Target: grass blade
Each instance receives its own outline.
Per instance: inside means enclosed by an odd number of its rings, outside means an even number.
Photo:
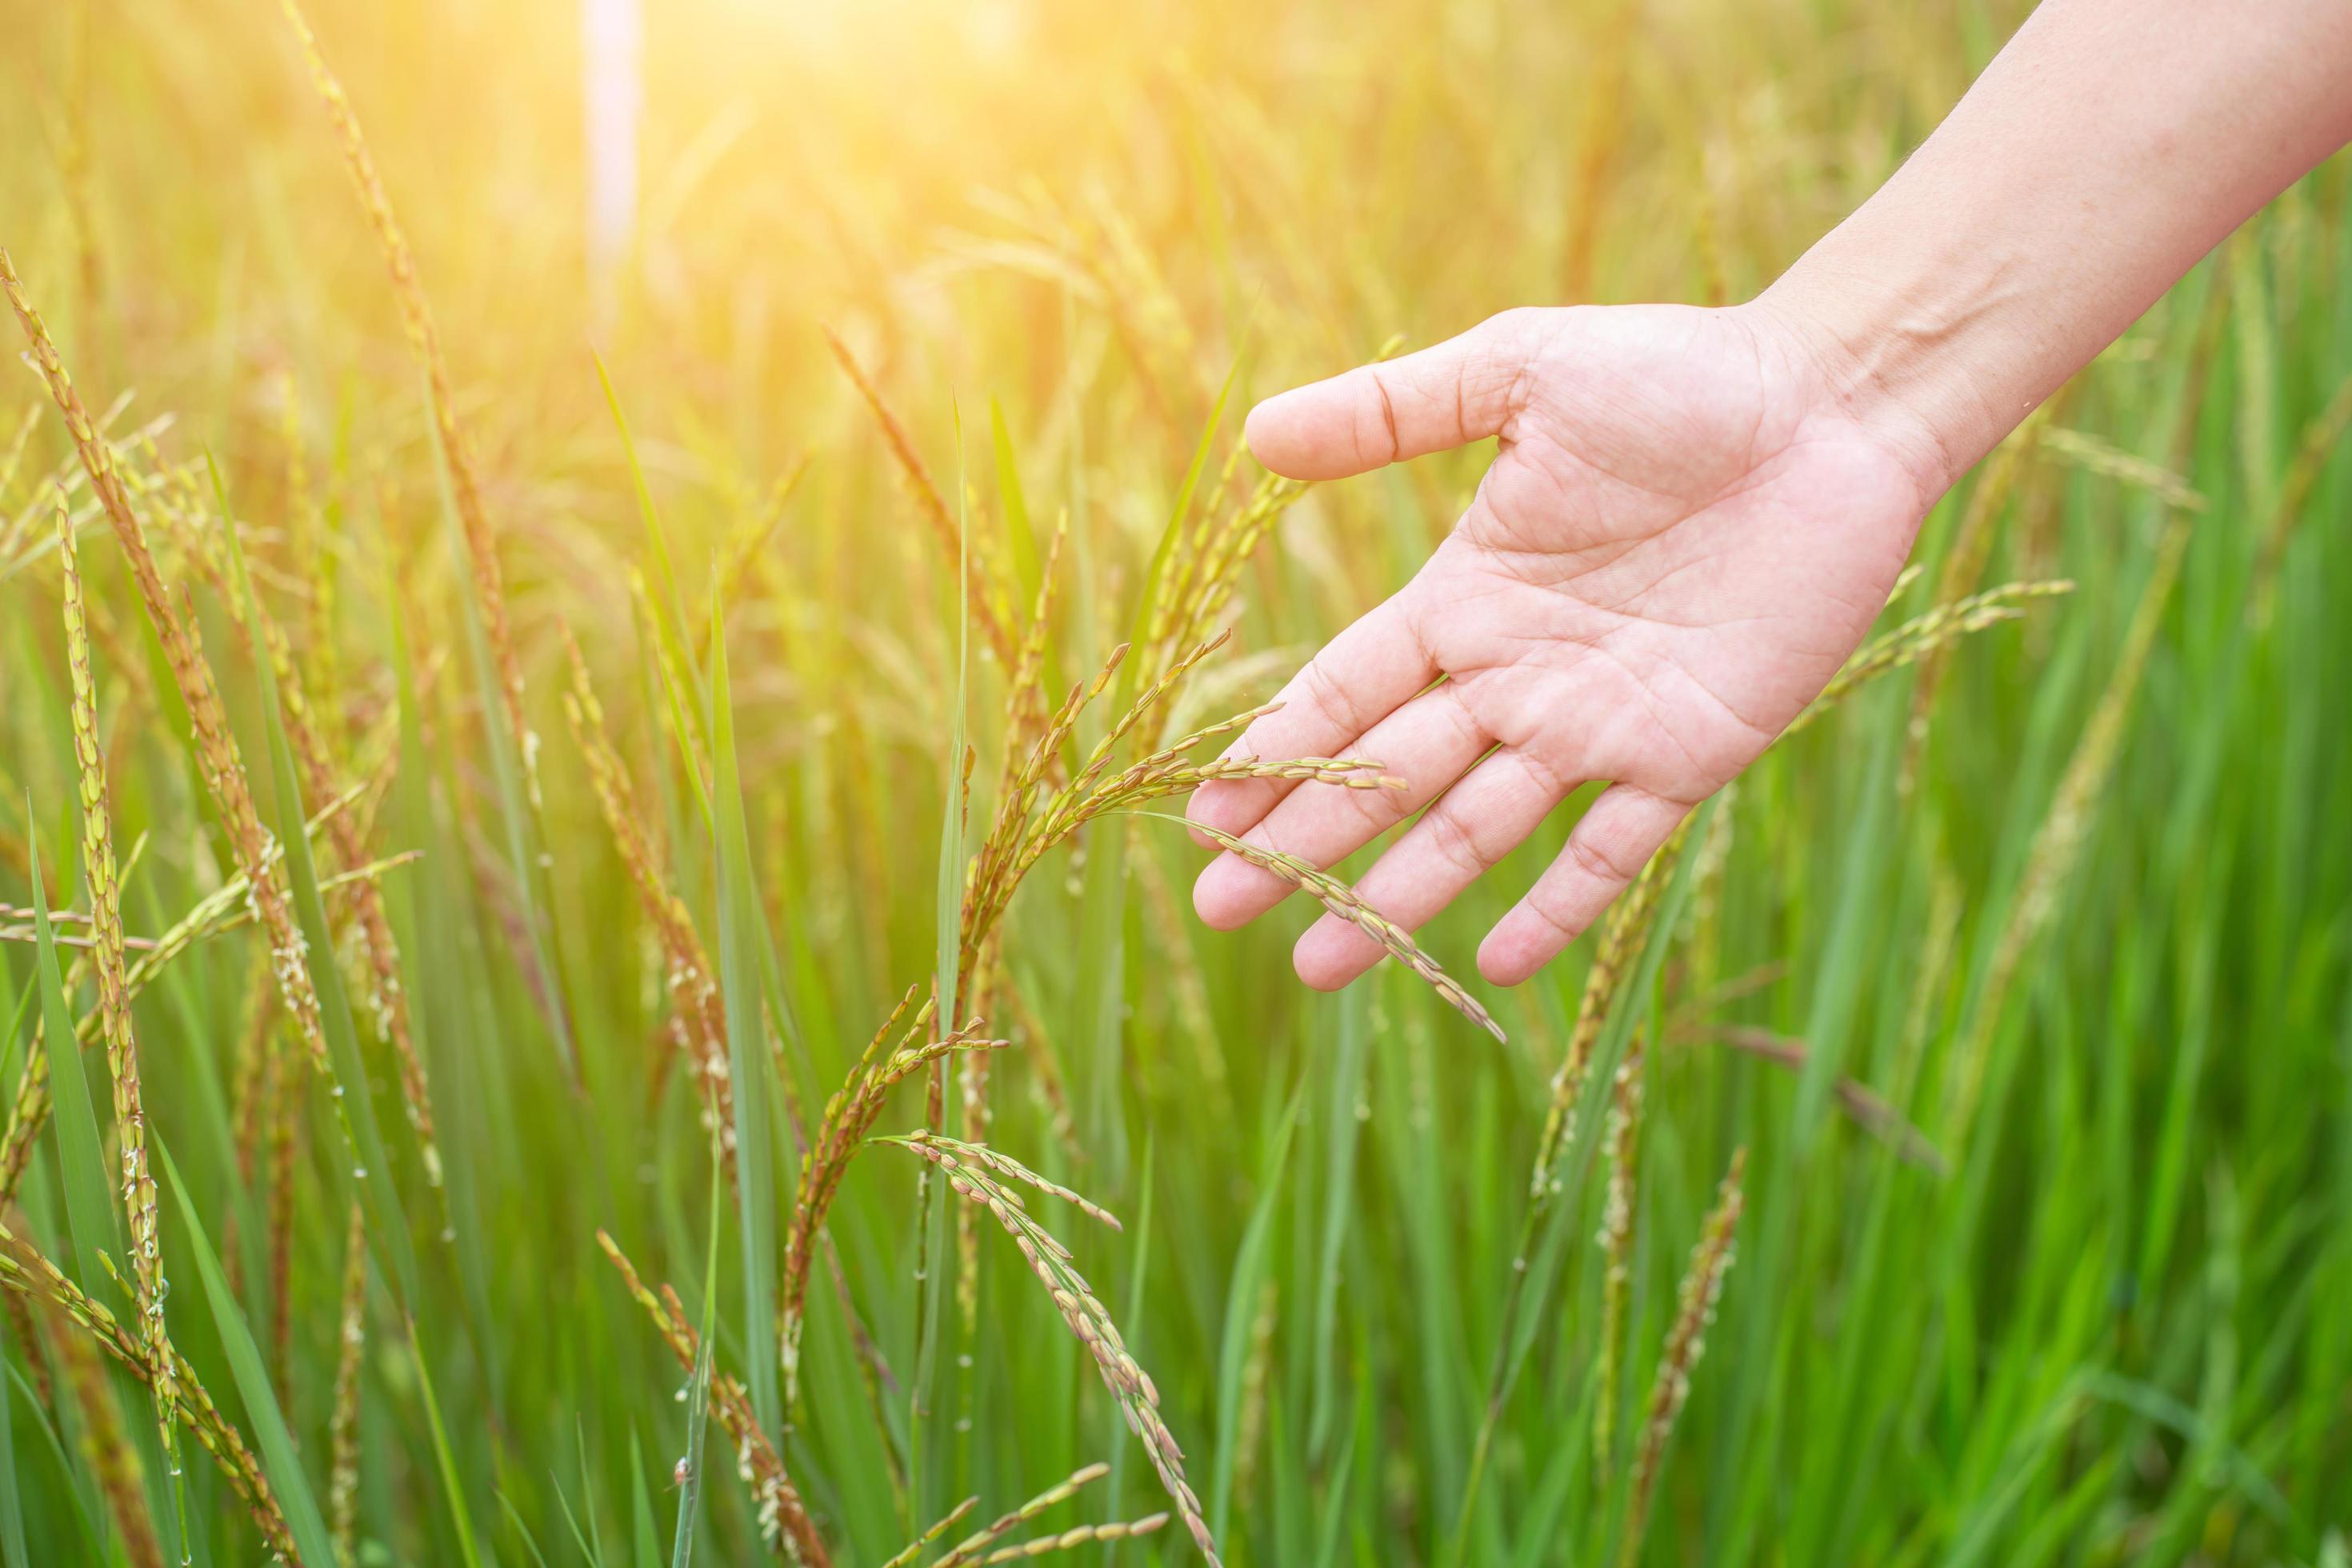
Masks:
[[[704,1479],[709,1385],[712,1380],[718,1292],[718,1268],[723,1205],[722,1163],[715,1140],[711,1153],[711,1192],[701,1321],[695,1363],[688,1392],[688,1452],[683,1462],[684,1474],[672,1554],[672,1568],[690,1568]],[[714,660],[714,670],[723,672],[723,660]],[[637,1470],[639,1487],[643,1485],[641,1466]]]
[[[946,788],[936,887],[936,916],[938,1025],[942,1034],[953,1031],[959,1022],[957,984],[961,961],[961,917],[964,867],[962,838],[965,805],[970,628],[969,558],[969,520],[962,500],[965,489],[961,463],[962,435],[959,413],[956,422],[958,458],[958,598],[956,679],[950,721],[950,740],[946,761]]]
[[[13,1330],[5,1319],[0,1319],[0,1568],[32,1568],[27,1549],[14,1442],[11,1385],[15,1383],[16,1350]]]
[[[418,1339],[415,1322],[410,1320],[410,1346],[431,1436],[436,1466],[458,1540],[461,1556],[467,1568],[482,1568],[467,1500],[465,1485],[451,1450],[440,1406],[430,1373],[430,1363]]]
[[[1212,1484],[1211,1531],[1222,1542],[1226,1536],[1237,1457],[1238,1422],[1244,1398],[1243,1381],[1261,1285],[1267,1274],[1273,1229],[1285,1192],[1284,1183],[1293,1136],[1305,1099],[1307,1080],[1303,1078],[1291,1097],[1275,1137],[1259,1193],[1231,1271],[1220,1347],[1218,1385],[1218,1456]]]
[[[970,630],[970,543],[962,458],[963,440],[959,409],[956,413],[958,571],[957,663],[935,887],[935,1026],[942,1036],[956,1028],[959,983],[962,961],[962,911],[965,863],[963,834],[967,784],[966,768]],[[919,1280],[916,1313],[916,1363],[910,1400],[908,1434],[910,1522],[919,1522],[932,1512],[924,1487],[927,1433],[925,1424],[934,1391],[946,1249],[945,1194],[936,1194],[928,1163],[919,1178],[917,1249]],[[927,1113],[947,1111],[944,1089],[947,1064],[942,1058],[926,1072],[929,1095]]]
[[[1189,517],[1201,476],[1204,470],[1241,365],[1238,357],[1227,373],[1192,455],[1160,538],[1143,579],[1129,641],[1137,649],[1146,648],[1160,591]],[[1124,710],[1144,681],[1158,677],[1160,670],[1144,671],[1141,659],[1129,659],[1120,672],[1114,710]]]
[[[336,1562],[324,1521],[302,1469],[260,1353],[226,1279],[194,1200],[166,1148],[152,1131],[150,1135],[181,1209],[187,1248],[194,1260],[219,1340],[251,1425],[263,1466],[305,1565],[322,1568]]]
[[[709,656],[714,776],[713,784],[721,993],[728,1026],[734,1115],[736,1168],[743,1261],[745,1376],[757,1420],[771,1437],[780,1437],[782,1427],[778,1341],[773,1328],[777,1297],[776,1222],[769,1073],[757,945],[761,936],[737,753],[721,603],[713,583]]]
[[[1021,604],[1034,604],[1038,596],[1044,579],[1044,561],[1020,477],[1016,456],[1001,406],[992,398],[990,405],[992,446],[1000,508],[1003,513],[1019,584]],[[1061,672],[1058,640],[1048,634],[1045,641],[1040,664],[1043,689],[1050,694],[1067,689]]]
[[[62,985],[52,923],[40,869],[37,832],[26,835],[37,942],[35,965],[42,1008],[42,1041],[48,1057],[48,1072],[59,1148],[68,1224],[80,1284],[95,1293],[108,1275],[102,1258],[121,1256],[121,1220],[114,1207],[102,1140],[85,1072],[70,1006]]]
[[[686,605],[635,440],[602,355],[594,355],[600,383],[625,455],[650,559],[668,618],[658,613],[653,617],[669,657],[691,684],[700,674],[687,638],[688,619]],[[699,701],[691,711],[698,723],[697,738],[708,740],[712,715]],[[714,595],[720,592],[714,572]]]
[[[661,1560],[655,1525],[653,1501],[646,1479],[645,1458],[638,1436],[633,1426],[630,1436],[631,1512],[633,1550],[636,1568],[660,1568]]]

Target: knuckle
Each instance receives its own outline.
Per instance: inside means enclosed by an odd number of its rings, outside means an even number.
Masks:
[[[1307,664],[1301,674],[1302,688],[1308,700],[1324,717],[1335,723],[1351,730],[1355,728],[1354,705],[1339,682],[1320,659]]]
[[[1582,932],[1583,925],[1573,919],[1568,912],[1555,907],[1556,900],[1539,889],[1524,900],[1523,907],[1557,935],[1562,944],[1571,942]]]
[[[1432,846],[1440,856],[1466,878],[1475,878],[1491,865],[1491,858],[1486,855],[1476,833],[1454,811],[1441,809],[1432,813],[1429,818]]]
[[[1622,847],[1613,845],[1601,835],[1577,833],[1570,836],[1567,849],[1579,868],[1593,879],[1614,888],[1629,882],[1639,867],[1628,868],[1622,863],[1630,858]]]
[[[1387,789],[1342,789],[1330,791],[1317,798],[1330,800],[1354,815],[1360,825],[1370,834],[1377,834],[1394,825],[1406,812],[1409,806],[1402,792]]]
[[[1370,416],[1358,431],[1358,442],[1364,457],[1386,462],[1393,459],[1402,451],[1393,388],[1381,364],[1364,366],[1365,376],[1374,394],[1366,409]]]

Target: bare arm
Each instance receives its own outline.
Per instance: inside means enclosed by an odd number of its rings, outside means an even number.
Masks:
[[[1790,268],[1758,305],[1822,344],[1850,396],[1875,414],[1890,400],[1917,423],[1923,466],[1938,493],[2126,328],[2231,230],[2352,137],[2352,7],[2338,0],[2044,0],[1937,130],[1875,195]]]
[[[1468,512],[1413,580],[1330,643],[1235,747],[1257,754],[1373,756],[1410,782],[1404,792],[1296,791],[1271,780],[1213,784],[1194,799],[1195,818],[1327,867],[1419,813],[1358,888],[1390,920],[1418,927],[1517,844],[1580,784],[1606,782],[1558,859],[1486,938],[1478,963],[1492,982],[1523,981],[1590,925],[1694,807],[1751,762],[1832,678],[1879,612],[1924,514],[1960,474],[2248,215],[2352,136],[2352,5],[2343,0],[2046,0],[1947,121],[1885,187],[1754,303],[1720,311],[1659,306],[1512,310],[1431,350],[1282,394],[1252,412],[1247,436],[1260,461],[1295,478],[1334,479],[1492,436],[1501,447]],[[1211,925],[1237,927],[1281,901],[1288,885],[1228,853],[1202,873],[1194,904]],[[1354,928],[1327,918],[1300,940],[1294,963],[1309,984],[1344,985],[1381,953]]]

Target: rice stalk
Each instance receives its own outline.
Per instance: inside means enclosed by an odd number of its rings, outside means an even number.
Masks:
[[[1619,1568],[1631,1568],[1638,1560],[1668,1439],[1689,1394],[1691,1376],[1704,1351],[1704,1336],[1711,1323],[1734,1254],[1734,1234],[1742,1211],[1746,1149],[1736,1148],[1680,1287],[1678,1311],[1663,1349],[1639,1442],[1618,1556]]]
[[[2279,572],[2298,523],[2303,520],[2310,494],[2352,424],[2352,373],[2338,383],[2326,405],[2308,421],[2278,487],[2277,499],[2262,530],[2263,545],[2255,565],[2252,598],[2258,617],[2268,619]]]
[[[350,177],[383,254],[405,337],[425,376],[431,407],[468,557],[474,590],[499,679],[499,692],[536,799],[535,749],[524,710],[524,681],[512,637],[496,541],[482,502],[470,443],[457,416],[451,380],[407,238],[393,209],[345,89],[329,67],[316,36],[295,0],[281,0],[281,8],[297,37],[316,90],[332,123]]]
[[[340,608],[333,562],[321,537],[323,522],[310,483],[297,387],[290,369],[279,376],[279,437],[283,450],[286,493],[285,507],[294,575],[304,585],[304,647],[313,690],[331,695],[343,689],[335,630],[339,624]],[[340,726],[330,719],[323,727],[330,747],[340,742]]]
[[[1720,973],[1725,879],[1735,837],[1739,784],[1737,779],[1717,793],[1717,806],[1696,851],[1686,932],[1687,973],[1704,986]]]
[[[132,1268],[142,1349],[151,1366],[157,1422],[166,1462],[177,1485],[176,1365],[164,1319],[165,1281],[159,1237],[155,1184],[149,1168],[140,1060],[131,1012],[107,773],[98,740],[97,701],[83,612],[83,586],[74,534],[64,494],[57,494],[58,540],[63,584],[63,609],[72,696],[72,726],[79,784],[85,868],[90,896],[94,965],[99,982],[100,1026],[113,1087],[113,1106],[124,1207],[129,1217]]]
[[[135,1001],[164,965],[206,938],[236,928],[257,919],[248,882],[241,871],[203,900],[131,963],[126,977],[127,993]],[[14,1195],[34,1143],[48,1115],[51,1102],[44,1055],[34,1055],[20,1076],[5,1131],[0,1132],[0,1200]],[[348,871],[321,884],[325,889],[342,889],[416,858],[413,850]],[[99,1042],[100,1016],[93,1011],[77,1024],[77,1043],[85,1047]],[[311,819],[314,832],[326,815],[343,808],[358,795],[356,790]],[[126,952],[135,945],[126,938]]]
[[[1005,1535],[1073,1497],[1085,1487],[1108,1473],[1109,1467],[1097,1461],[1086,1467],[961,1541],[933,1563],[930,1568],[955,1568],[959,1565],[1011,1561],[1024,1555],[1042,1555],[1067,1538],[1073,1545],[1090,1540],[1110,1541],[1131,1532],[1120,1526],[1080,1527],[1061,1536],[1046,1538],[1043,1545],[1034,1542],[1005,1552],[982,1555]],[[968,1500],[962,1508],[968,1510],[977,1500]],[[1103,1534],[1103,1530],[1118,1530],[1118,1534]]]
[[[1113,751],[1159,705],[1180,679],[1214,649],[1221,638],[1198,646],[1131,701],[1066,782],[1038,805],[1045,783],[1085,709],[1106,690],[1127,659],[1129,645],[1118,645],[1091,680],[1076,684],[1042,726],[1024,725],[1021,732],[1034,734],[1018,767],[1008,764],[992,828],[970,864],[960,924],[966,972],[1021,881],[1042,856],[1088,822],[1110,811],[1190,791],[1217,777],[1280,776],[1376,787],[1383,783],[1370,764],[1351,760],[1309,759],[1266,764],[1251,758],[1231,758],[1206,764],[1188,763],[1184,753],[1255,716],[1244,715],[1213,725],[1148,755],[1105,782]]]
[[[736,1447],[737,1473],[753,1494],[762,1539],[777,1544],[790,1561],[803,1568],[824,1568],[831,1559],[776,1448],[757,1420],[743,1385],[730,1375],[714,1373],[709,1384],[709,1408]],[[608,1232],[599,1228],[597,1242],[621,1276],[628,1293],[644,1308],[683,1369],[691,1375],[697,1363],[700,1338],[667,1286],[658,1294],[646,1285]]]
[[[1980,475],[1947,546],[1932,595],[1935,603],[1951,603],[1975,590],[1996,538],[1994,521],[2013,494],[2034,453],[2055,401],[2038,407],[1980,466]],[[1916,662],[1904,753],[1898,773],[1898,794],[1908,799],[1918,777],[1928,724],[1949,657],[1948,646],[1925,651]]]
[[[266,950],[255,949],[254,973],[246,984],[247,1017],[233,1058],[230,1100],[231,1134],[236,1154],[237,1188],[241,1193],[253,1193],[257,1173],[269,1066],[277,1051],[272,1040],[274,991],[269,979]],[[242,1250],[237,1244],[238,1210],[233,1207],[225,1215],[221,1227],[221,1244],[226,1274],[234,1293],[241,1295]]]
[[[988,1093],[993,1051],[961,1052],[956,1062],[961,1131],[969,1142],[983,1145],[988,1143],[992,1121]],[[979,1304],[979,1239],[977,1220],[969,1205],[956,1209],[956,1294],[960,1322],[967,1349],[978,1331]],[[971,1003],[977,1012],[987,1012],[992,1005],[993,982],[1001,965],[1001,932],[992,932],[977,967]],[[959,1359],[967,1374],[973,1364],[968,1352]],[[970,1406],[968,1392],[963,1405]]]
[[[16,425],[14,433],[0,450],[0,504],[5,504],[12,490],[31,432],[37,426],[42,406],[38,397],[27,401],[25,413]],[[0,532],[0,540],[8,538],[7,532]],[[0,549],[0,556],[9,552]]]
[[[1013,798],[1023,761],[1050,720],[1045,687],[1046,649],[1059,584],[1059,566],[1068,531],[1067,511],[1060,516],[1046,546],[1032,610],[1008,680],[1004,735],[995,798],[1001,803]]]
[[[1093,1356],[1099,1374],[1137,1437],[1199,1549],[1213,1567],[1220,1560],[1198,1499],[1186,1479],[1183,1453],[1160,1415],[1158,1387],[1128,1350],[1108,1312],[1073,1265],[1070,1250],[1030,1215],[1018,1189],[1024,1185],[1070,1203],[1092,1217],[1115,1227],[1118,1222],[1103,1210],[998,1152],[919,1130],[905,1137],[872,1139],[905,1147],[944,1173],[951,1194],[987,1211],[1012,1237],[1070,1331]]]
[[[1459,1565],[1467,1549],[1470,1518],[1495,1433],[1516,1372],[1514,1352],[1538,1239],[1562,1185],[1559,1176],[1594,1051],[1625,976],[1645,952],[1658,905],[1687,839],[1688,816],[1604,914],[1570,1036],[1550,1082],[1550,1095],[1530,1178],[1528,1196],[1498,1316],[1498,1331],[1479,1431],[1472,1453],[1470,1479],[1464,1495],[1447,1562]]]
[[[1013,1037],[1033,1069],[1035,1095],[1044,1110],[1050,1133],[1075,1164],[1086,1164],[1088,1156],[1077,1137],[1067,1086],[1049,1033],[1020,987],[1006,981],[999,988],[1010,1004],[1014,1020]]]
[[[1295,856],[1255,846],[1206,824],[1190,824],[1226,850],[1307,892],[1328,911],[1359,929],[1430,985],[1444,1001],[1500,1042],[1507,1043],[1507,1037],[1487,1010],[1416,943],[1412,936],[1363,901],[1349,886]]]
[[[1949,1173],[1949,1164],[1940,1150],[1905,1118],[1893,1101],[1855,1079],[1842,1077],[1832,1085],[1832,1094],[1841,1109],[1863,1131],[1890,1145],[1898,1159],[1940,1178]],[[1670,1044],[1717,1044],[1798,1073],[1803,1070],[1809,1049],[1805,1042],[1762,1029],[1728,1026],[1717,1027],[1688,1026],[1672,1032]]]
[[[1646,1053],[1638,1035],[1615,1074],[1606,1150],[1609,1167],[1601,1225],[1597,1242],[1603,1251],[1602,1310],[1596,1357],[1593,1453],[1597,1474],[1605,1484],[1614,1465],[1619,1378],[1629,1305],[1638,1187],[1640,1137],[1643,1120]]]
[[[1016,650],[1008,625],[1010,613],[983,554],[964,550],[965,536],[907,433],[852,352],[830,328],[820,328],[829,349],[874,416],[928,527],[950,562],[959,561],[968,595],[967,605],[989,647],[1002,666],[1009,668],[1015,663]]]
[[[2113,479],[2153,495],[2166,505],[2198,514],[2210,509],[2210,500],[2179,474],[2161,464],[2126,451],[2088,432],[2052,426],[2042,430],[2040,444],[2052,453],[2090,472]]]
[[[174,1350],[173,1373],[182,1397],[175,1407],[180,1420],[218,1463],[236,1497],[252,1516],[266,1546],[287,1563],[299,1564],[299,1557],[283,1515],[258,1463],[237,1431],[223,1416],[184,1358]],[[152,1382],[152,1372],[136,1334],[122,1327],[110,1309],[88,1296],[33,1245],[0,1221],[0,1286],[21,1297],[46,1301],[59,1309],[89,1340],[142,1382]]]
[[[273,863],[277,850],[262,827],[237,745],[195,631],[194,617],[174,603],[167,591],[108,444],[100,437],[68,376],[61,357],[4,250],[0,250],[0,290],[5,290],[32,348],[34,360],[61,411],[79,456],[126,556],[192,721],[200,774],[224,821],[257,917],[268,934],[278,980],[299,1030],[321,1073],[330,1070],[320,1005],[306,963],[307,943],[296,925],[289,897]]]
[[[701,1085],[700,1111],[706,1130],[716,1129],[723,1157],[731,1163],[734,1138],[732,1093],[725,1013],[715,969],[688,909],[673,890],[645,825],[651,820],[639,803],[628,767],[613,742],[583,657],[567,626],[562,635],[573,680],[563,700],[567,721],[586,764],[590,786],[665,958],[665,985],[673,1005],[669,1033]]]
[[[816,1242],[843,1177],[885,1105],[889,1089],[907,1078],[961,1051],[998,1049],[1006,1042],[978,1037],[978,1020],[938,1038],[923,1039],[936,1007],[929,999],[909,1016],[918,988],[910,986],[869,1041],[840,1089],[828,1099],[816,1129],[805,1144],[783,1256],[777,1319],[786,1409],[796,1405],[801,1336],[804,1319],[807,1277]]]
[[[955,1568],[956,1564],[969,1563],[1005,1534],[1075,1496],[1080,1489],[1107,1475],[1110,1467],[1098,1461],[1083,1467],[1068,1477],[957,1543],[933,1563],[931,1568]]]
[[[329,1521],[338,1568],[353,1568],[359,1481],[360,1384],[365,1343],[366,1256],[363,1205],[355,1199],[351,1205],[347,1226],[344,1279],[339,1324],[339,1350],[330,1434]]]
[[[1187,910],[1183,909],[1160,858],[1150,855],[1130,856],[1129,864],[1158,932],[1158,955],[1164,961],[1168,987],[1174,994],[1181,1032],[1191,1046],[1191,1069],[1212,1103],[1230,1114],[1234,1106],[1232,1086],[1214,1023],[1208,984],[1192,943]]]
[[[1232,1496],[1245,1511],[1255,1490],[1267,1416],[1274,1344],[1279,1320],[1279,1292],[1276,1280],[1270,1275],[1261,1282],[1255,1310],[1249,1324],[1248,1347],[1242,1370],[1240,1408],[1235,1424]]]
[[[296,661],[283,628],[255,596],[248,618],[245,596],[234,590],[219,549],[195,526],[200,509],[166,503],[157,508],[179,538],[184,554],[200,565],[253,658],[268,660],[281,698],[281,717],[307,791],[317,800],[333,799],[340,792],[333,723],[312,703],[312,681]],[[427,1074],[416,1045],[397,943],[380,891],[364,881],[352,889],[352,930],[365,971],[365,997],[379,1037],[389,1044],[399,1075],[404,1110],[417,1143],[429,1186],[442,1188],[443,1172]],[[334,852],[348,865],[363,864],[368,853],[365,826],[356,813],[338,813],[328,826]],[[331,665],[315,689],[333,691]],[[226,514],[217,521],[223,531],[238,525]],[[315,622],[312,639],[331,635]]]
[[[1926,659],[1967,635],[2021,616],[2027,603],[2072,594],[2076,584],[2061,579],[2008,584],[1938,605],[1872,640],[1853,655],[1812,702],[1782,732],[1773,744],[1777,746],[1807,729],[1856,689],[1885,674]]]
[[[1580,997],[1579,1007],[1561,1061],[1550,1082],[1551,1094],[1528,1191],[1539,1211],[1558,1191],[1558,1168],[1570,1134],[1570,1118],[1580,1103],[1592,1053],[1626,970],[1646,944],[1657,905],[1687,837],[1687,818],[1609,909]]]
[[[54,1353],[62,1366],[79,1418],[78,1448],[114,1527],[115,1542],[130,1568],[163,1568],[163,1555],[147,1504],[147,1479],[141,1455],[124,1431],[115,1396],[95,1347],[82,1335],[56,1328],[49,1338]]]
[[[962,1558],[960,1562],[996,1564],[1022,1562],[1088,1544],[1106,1544],[1149,1536],[1165,1526],[1171,1516],[1164,1511],[1135,1521],[1078,1525],[1056,1535],[1035,1538],[1017,1545],[997,1548],[982,1558]]]
[[[302,1114],[302,1079],[289,1053],[282,1049],[273,1054],[264,1111],[268,1150],[266,1196],[270,1338],[268,1349],[268,1372],[281,1409],[291,1401],[292,1280],[299,1162],[308,1126]]]
[[[970,1514],[978,1505],[978,1497],[968,1497],[944,1515],[883,1564],[881,1568],[907,1568],[918,1560],[921,1552]]]
[[[1263,473],[1247,497],[1227,510],[1220,507],[1234,466],[1229,458],[1225,478],[1198,514],[1193,532],[1178,552],[1178,574],[1155,603],[1145,647],[1145,668],[1168,668],[1184,649],[1217,635],[1213,629],[1233,598],[1241,571],[1288,508],[1307,491],[1308,484]]]
[[[1971,1018],[1949,1065],[1951,1087],[1944,1144],[1961,1150],[1981,1091],[1987,1050],[2019,966],[2057,907],[2058,898],[2071,876],[2099,795],[2104,792],[2121,747],[2126,727],[2191,535],[2191,512],[2176,511],[2160,542],[2113,672],[2058,784],[2052,805],[2030,848],[2005,923],[1997,937]]]

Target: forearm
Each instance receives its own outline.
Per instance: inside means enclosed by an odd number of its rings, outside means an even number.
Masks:
[[[1925,490],[1938,494],[2236,226],[2352,136],[2352,7],[2338,0],[2045,0],[1940,127],[1871,200],[1804,257],[1757,302],[1815,345],[1853,406],[1905,447]]]

